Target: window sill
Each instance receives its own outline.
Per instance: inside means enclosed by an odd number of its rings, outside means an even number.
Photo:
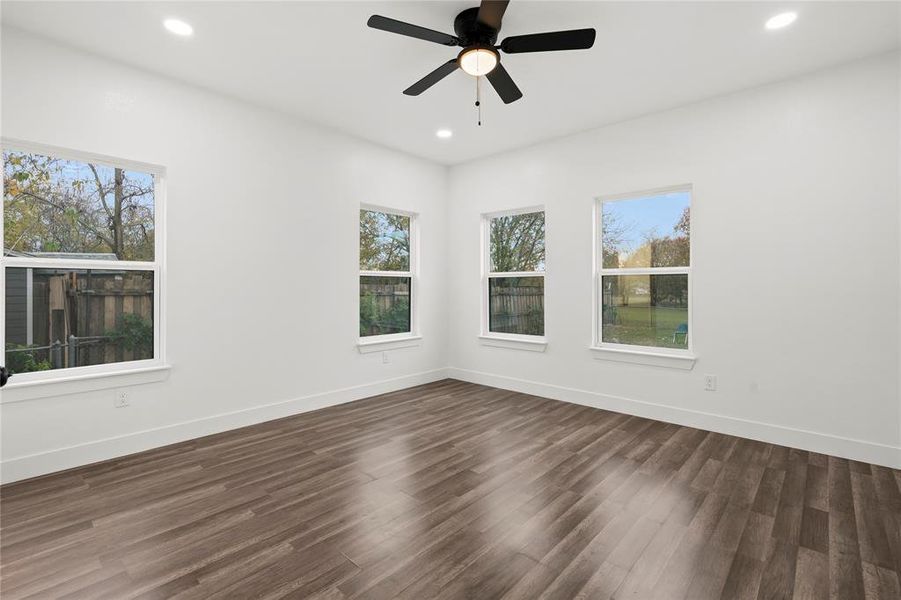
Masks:
[[[400,337],[375,337],[370,339],[362,338],[357,343],[358,351],[363,354],[420,346],[422,342],[422,337],[418,335],[407,335]]]
[[[0,403],[6,404],[42,398],[66,395],[120,387],[127,387],[163,381],[167,378],[171,369],[171,365],[157,365],[126,370],[95,373],[67,375],[45,379],[37,379],[16,382],[14,376],[2,390],[2,399]]]
[[[479,338],[481,345],[492,347],[512,349],[539,352],[544,352],[547,347],[547,343],[546,338],[537,336],[533,337],[529,336],[515,336],[480,335]]]
[[[697,360],[696,356],[689,354],[672,354],[614,348],[591,346],[590,349],[594,355],[595,359],[643,365],[685,370],[691,370]]]

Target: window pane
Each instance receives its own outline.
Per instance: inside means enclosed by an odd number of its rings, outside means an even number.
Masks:
[[[360,276],[360,337],[411,332],[411,303],[410,299],[411,283],[411,277],[386,277]]]
[[[688,276],[684,274],[604,276],[602,280],[602,341],[609,343],[685,349],[688,345]]]
[[[490,218],[490,252],[491,272],[521,272],[536,271],[541,272],[545,270],[545,212],[538,212]]]
[[[360,269],[368,271],[410,271],[410,217],[401,215],[365,210],[360,210]]]
[[[152,271],[90,270],[26,268],[6,268],[5,319],[6,326],[5,365],[14,373],[113,363],[153,358],[154,344],[154,275]]]
[[[686,191],[626,200],[602,202],[602,227],[603,267],[608,268],[635,268],[689,266],[690,201],[691,195]]]
[[[531,335],[544,335],[544,277],[489,277],[489,332]]]
[[[4,255],[80,258],[90,259],[111,257],[121,260],[153,261],[154,255],[154,180],[151,174],[30,153],[6,150],[3,154],[4,164]]]

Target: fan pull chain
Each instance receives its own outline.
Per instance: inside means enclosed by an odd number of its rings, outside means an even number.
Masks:
[[[475,77],[476,81],[476,100],[475,105],[477,109],[478,116],[477,121],[478,126],[481,127],[481,112],[480,89],[480,85],[481,77]]]

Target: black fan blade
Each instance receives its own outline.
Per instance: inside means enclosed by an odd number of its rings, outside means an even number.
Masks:
[[[439,67],[405,90],[403,93],[410,96],[418,96],[432,86],[453,72],[459,67],[456,59],[452,59]]]
[[[454,36],[382,16],[378,15],[372,15],[367,22],[367,25],[372,28],[411,37],[449,46],[455,46],[459,44],[459,39]]]
[[[491,28],[497,31],[501,28],[502,19],[507,7],[509,0],[482,0],[477,17],[478,22]]]
[[[523,95],[502,64],[498,63],[495,68],[486,75],[487,78],[505,104],[511,103],[521,98]]]
[[[596,33],[593,28],[543,33],[509,37],[503,40],[500,47],[505,53],[519,53],[570,50],[587,49],[592,47],[595,41]]]

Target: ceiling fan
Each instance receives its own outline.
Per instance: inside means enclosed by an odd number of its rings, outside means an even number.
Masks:
[[[505,38],[499,45],[495,45],[509,0],[482,0],[480,6],[467,9],[458,14],[454,21],[455,36],[378,15],[371,16],[367,23],[368,27],[453,47],[458,46],[464,48],[457,57],[443,64],[405,90],[404,94],[412,96],[419,95],[459,68],[474,77],[485,76],[506,105],[519,99],[523,95],[501,63],[500,52],[507,54],[567,50],[587,49],[593,46],[596,33],[593,28],[521,35]]]

